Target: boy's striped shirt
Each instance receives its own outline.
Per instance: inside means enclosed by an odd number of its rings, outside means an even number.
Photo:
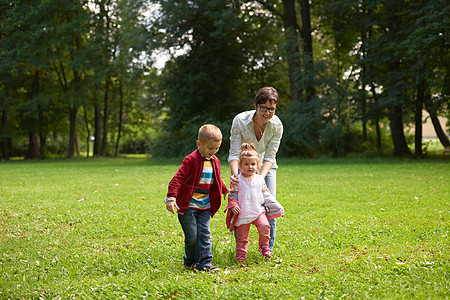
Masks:
[[[189,207],[195,209],[206,210],[211,208],[210,203],[210,199],[209,194],[210,188],[214,180],[213,169],[212,164],[210,160],[205,160],[204,163],[202,175],[200,181],[195,190],[190,202]]]

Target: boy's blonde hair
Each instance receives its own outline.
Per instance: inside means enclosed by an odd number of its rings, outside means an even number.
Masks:
[[[256,150],[256,148],[253,143],[244,143],[241,145],[241,149],[239,158],[239,162],[246,158],[256,158],[258,166],[258,172],[256,173],[259,173],[259,155]]]
[[[222,141],[222,134],[220,129],[216,126],[212,124],[207,124],[202,126],[201,126],[198,133],[198,140],[202,142],[206,142],[211,141],[219,142]]]

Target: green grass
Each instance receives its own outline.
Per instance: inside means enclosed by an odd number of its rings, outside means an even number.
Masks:
[[[256,229],[252,227],[249,248],[249,258],[244,268],[234,261],[234,237],[225,227],[224,205],[211,222],[214,264],[221,268],[221,272],[209,274],[187,271],[182,267],[183,235],[176,217],[165,210],[163,199],[167,191],[167,185],[180,163],[163,163],[140,158],[90,159],[9,162],[0,164],[0,298],[89,299],[147,298],[184,299],[246,298],[257,299],[358,299],[362,298],[427,299],[450,299],[450,246],[449,242],[450,180],[450,163],[443,160],[352,159],[281,160],[278,175],[278,199],[284,206],[286,215],[277,222],[277,243],[271,260],[262,259],[258,253]],[[223,179],[228,183],[229,167],[223,162]]]
[[[444,149],[444,148],[442,144],[439,140],[438,138],[425,138],[422,140],[424,145],[426,145],[426,149],[431,151],[438,150],[442,152]]]

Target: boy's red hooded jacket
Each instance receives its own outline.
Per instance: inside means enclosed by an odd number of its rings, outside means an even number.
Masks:
[[[201,154],[198,149],[185,157],[181,165],[169,184],[168,189],[167,197],[174,197],[179,208],[178,213],[184,215],[188,207],[193,194],[194,194],[195,189],[200,181],[203,170],[204,162],[205,158]],[[228,190],[221,178],[220,168],[220,161],[214,154],[211,161],[213,166],[214,177],[214,181],[211,187],[210,192],[211,218],[217,212],[221,205],[221,198],[222,194],[226,194]]]

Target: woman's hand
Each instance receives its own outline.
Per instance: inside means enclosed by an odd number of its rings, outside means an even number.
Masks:
[[[230,178],[230,188],[229,192],[232,193],[236,193],[238,192],[238,188],[239,182],[237,178],[237,175],[232,175]]]

